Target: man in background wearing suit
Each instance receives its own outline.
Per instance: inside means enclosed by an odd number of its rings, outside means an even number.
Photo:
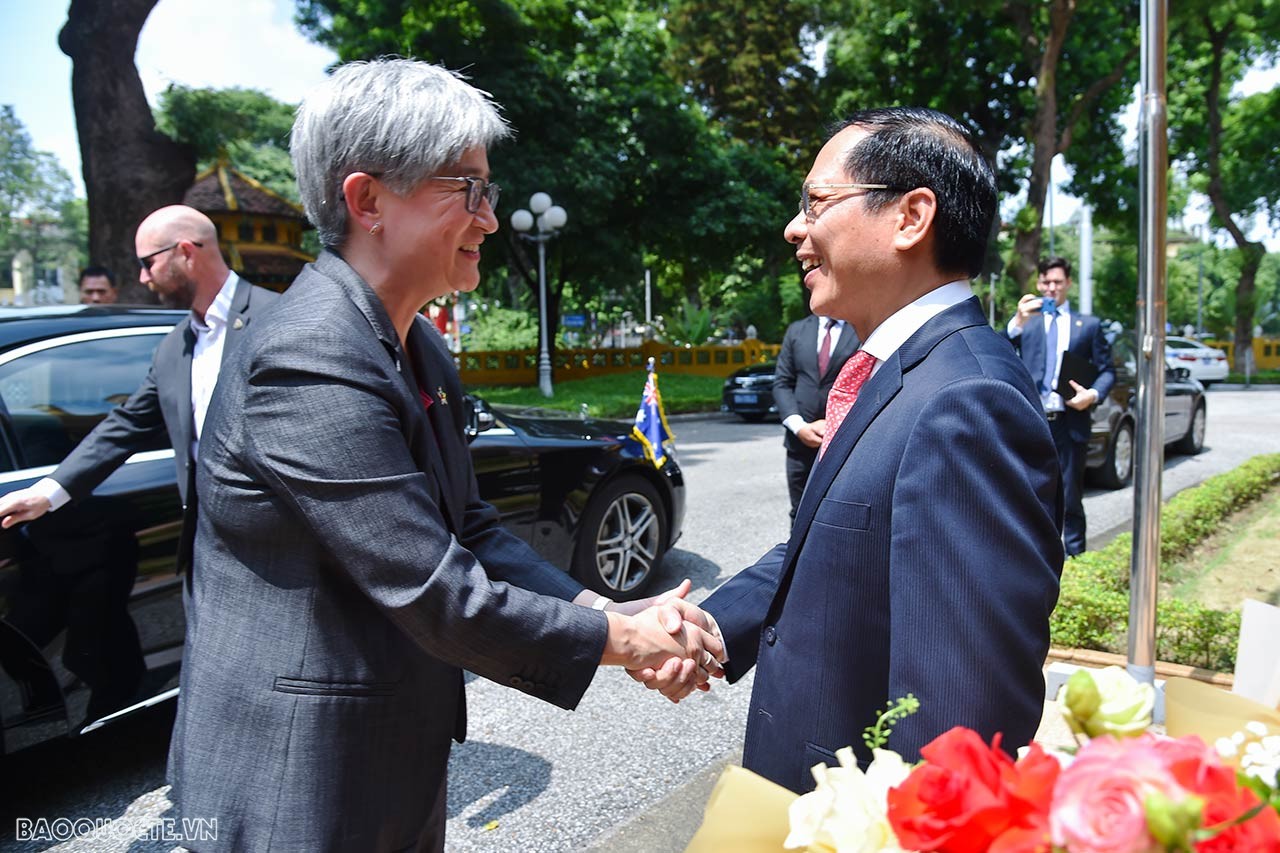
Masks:
[[[773,386],[774,399],[785,429],[786,471],[791,505],[790,516],[793,521],[823,437],[827,396],[840,370],[859,345],[857,334],[842,320],[812,314],[788,326],[778,357]]]
[[[1070,263],[1060,256],[1040,261],[1037,288],[1040,295],[1026,294],[1019,301],[1017,312],[1008,324],[1007,334],[1020,354],[1037,386],[1054,441],[1063,476],[1065,506],[1064,539],[1066,556],[1077,555],[1086,549],[1086,520],[1083,503],[1084,470],[1091,431],[1091,412],[1094,406],[1110,392],[1115,380],[1109,345],[1098,319],[1083,314],[1073,315],[1066,301],[1071,284]],[[1068,381],[1073,394],[1067,397],[1057,392],[1064,356],[1067,351],[1087,361],[1098,374],[1088,389],[1073,379]]]
[[[155,438],[167,434],[174,450],[178,490],[185,511],[178,558],[179,572],[189,564],[194,533],[194,460],[205,416],[224,357],[235,348],[252,319],[271,309],[279,294],[250,284],[228,268],[220,252],[214,222],[194,208],[176,204],[154,211],[138,227],[135,238],[140,281],[156,294],[164,307],[190,309],[191,314],[178,323],[157,347],[150,370],[141,387],[122,404],[116,407],[67,457],[52,474],[27,488],[0,498],[0,523],[6,528],[23,521],[31,521],[74,500],[84,499],[134,453],[154,446]]]
[[[921,711],[895,724],[887,745],[912,763],[923,745],[954,726],[968,726],[1012,752],[1032,739],[1043,713],[1044,665],[1062,561],[1060,472],[1034,384],[1005,339],[989,327],[968,281],[980,272],[997,200],[994,176],[968,130],[932,109],[900,107],[857,112],[822,148],[801,189],[801,209],[784,230],[803,267],[814,313],[846,319],[864,343],[842,370],[828,398],[824,442],[787,541],[716,590],[701,606],[718,621],[729,657],[724,669],[732,681],[756,667],[744,745],[743,766],[796,792],[814,787],[810,767],[819,762],[835,765],[835,750],[851,745],[863,765],[871,758],[860,736],[890,701],[914,693]],[[671,697],[665,667],[638,676]]]

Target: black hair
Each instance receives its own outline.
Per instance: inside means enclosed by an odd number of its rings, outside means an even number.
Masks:
[[[1071,265],[1068,260],[1060,256],[1054,256],[1042,260],[1038,263],[1037,268],[1040,275],[1043,275],[1053,268],[1061,268],[1067,278],[1071,278]]]
[[[106,277],[113,290],[117,285],[114,273],[107,267],[99,265],[91,265],[82,269],[79,276],[78,284],[82,285],[85,278],[90,277]]]
[[[918,107],[890,107],[857,111],[840,124],[839,129],[855,126],[869,133],[848,151],[844,166],[852,181],[887,184],[891,189],[869,191],[864,199],[868,210],[879,211],[910,190],[923,187],[932,190],[939,204],[933,228],[935,263],[940,271],[975,277],[981,272],[997,206],[997,193],[993,169],[979,149],[973,134],[955,119],[935,110]]]

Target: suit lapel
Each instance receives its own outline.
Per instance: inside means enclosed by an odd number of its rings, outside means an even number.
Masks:
[[[986,324],[980,304],[975,297],[947,309],[925,323],[896,352],[886,359],[872,378],[863,386],[855,403],[824,454],[815,466],[798,508],[786,554],[781,582],[775,595],[775,602],[786,593],[797,557],[811,527],[816,510],[850,454],[869,426],[902,389],[905,376],[931,352],[943,339],[962,329]]]
[[[194,348],[196,341],[196,333],[190,324],[189,316],[182,331],[183,341],[181,362],[176,372],[177,392],[174,397],[177,406],[179,421],[179,435],[184,443],[183,448],[174,448],[175,452],[190,454],[190,445],[195,436],[194,425],[194,414],[192,400],[192,368]]]
[[[249,307],[252,285],[248,282],[241,278],[238,282],[227,317],[226,340],[223,347],[222,359],[224,365],[229,353],[235,348],[242,337],[250,319]]]
[[[466,493],[466,489],[455,486],[444,451],[469,452],[464,448],[452,448],[453,431],[448,412],[442,411],[451,403],[457,405],[460,401],[450,401],[439,375],[441,368],[430,357],[430,341],[423,332],[422,324],[415,322],[410,329],[407,349],[411,370],[406,373],[417,408],[421,413],[425,430],[413,432],[421,437],[412,449],[423,470],[437,481],[441,508],[456,534],[462,534],[463,507],[458,505],[457,496]],[[424,407],[422,392],[432,400],[432,405]]]

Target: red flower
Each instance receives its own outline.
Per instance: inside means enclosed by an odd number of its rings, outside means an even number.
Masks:
[[[1060,768],[1056,759],[1045,754],[1036,743],[1016,765],[999,747],[1000,735],[996,735],[989,748],[973,730],[957,727],[939,736],[920,751],[925,762],[888,795],[888,817],[901,846],[908,849],[946,853],[1031,853],[1050,850],[1048,815],[1052,794]]]
[[[1195,735],[1171,740],[1160,741],[1157,746],[1177,782],[1188,791],[1204,799],[1201,827],[1207,829],[1233,821],[1258,806],[1260,801],[1254,792],[1239,784],[1235,771],[1221,760],[1217,753]],[[1236,851],[1252,853],[1280,853],[1280,817],[1273,808],[1264,808],[1255,816],[1194,845],[1198,853],[1232,853]]]

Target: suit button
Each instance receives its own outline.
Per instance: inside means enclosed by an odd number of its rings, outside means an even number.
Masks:
[[[519,688],[523,685],[523,680],[518,676],[512,676],[509,680],[509,684],[514,687]]]
[[[767,626],[764,631],[764,638],[767,645],[772,646],[777,642],[777,632],[773,626]]]

